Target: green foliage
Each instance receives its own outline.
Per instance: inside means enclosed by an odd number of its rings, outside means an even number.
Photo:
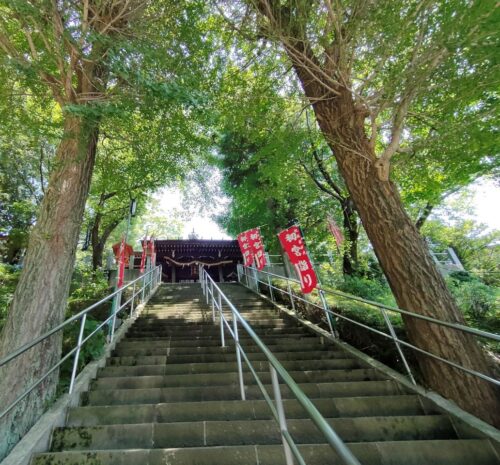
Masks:
[[[453,273],[448,280],[449,286],[456,299],[457,303],[469,321],[471,321],[477,324],[488,319],[498,317],[495,312],[498,312],[498,290],[485,284],[478,279],[471,276],[467,278],[462,274]]]
[[[345,276],[339,286],[339,290],[366,299],[382,303],[388,305],[395,305],[395,301],[389,288],[386,282],[377,280],[371,278],[355,276]]]
[[[111,292],[108,286],[107,279],[101,271],[93,271],[91,266],[87,264],[82,260],[78,260],[72,276],[66,318],[78,313],[104,297]],[[106,341],[106,326],[98,331],[89,339],[81,349],[79,357],[78,373],[89,363],[102,355]],[[105,304],[89,312],[87,317],[84,330],[84,337],[92,333],[109,314],[110,304]],[[63,333],[62,355],[66,354],[76,346],[80,329],[80,319],[66,327]],[[69,385],[73,364],[73,358],[71,357],[61,366],[60,378],[58,389],[61,393],[66,392]]]
[[[78,361],[78,373],[90,362],[97,359],[103,354],[106,341],[105,328],[103,328],[93,335],[81,348]],[[70,351],[77,345],[80,329],[80,322],[78,321],[65,328],[63,336],[62,356]],[[70,382],[73,365],[73,357],[70,357],[66,362],[62,364],[60,372],[60,378],[58,388],[59,393],[67,392]],[[84,337],[89,335],[102,323],[88,316],[85,324],[84,333]]]
[[[103,272],[99,270],[92,270],[91,266],[78,261],[73,273],[70,289],[70,295],[68,301],[70,305],[80,301],[98,300],[108,293],[109,289],[107,280]]]
[[[467,216],[463,210],[457,206],[452,211],[446,210],[442,216],[446,218],[446,222],[439,219],[429,220],[422,229],[422,233],[435,245],[437,251],[442,251],[449,247],[453,248],[467,271],[476,276],[488,285],[500,287],[500,273],[498,267],[500,260],[500,231],[489,231],[486,225],[478,224]]]
[[[447,280],[448,285],[459,307],[465,316],[467,323],[473,327],[490,332],[496,333],[500,333],[500,289],[497,287],[489,286],[476,277],[466,272],[451,273]],[[491,340],[482,338],[482,343],[491,350],[497,353],[500,353],[500,343]]]
[[[11,301],[19,278],[20,272],[17,268],[0,262],[0,332],[3,327],[7,314],[10,302]]]
[[[9,81],[3,82],[0,77],[0,147],[0,237],[5,239],[1,245],[0,254],[7,263],[14,263],[18,258],[22,249],[26,248],[31,227],[35,221],[39,204],[43,196],[46,181],[49,176],[54,149],[53,141],[58,133],[57,115],[53,113],[54,108],[43,99],[32,95],[23,95],[18,83]],[[53,117],[52,123],[47,122]]]

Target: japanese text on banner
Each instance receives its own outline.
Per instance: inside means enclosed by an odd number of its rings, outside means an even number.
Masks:
[[[263,269],[266,264],[266,257],[264,251],[264,247],[262,239],[260,233],[259,228],[255,228],[247,231],[249,238],[250,244],[252,249],[256,264],[256,266],[259,271]]]
[[[251,246],[249,239],[249,231],[245,231],[247,232],[240,233],[237,238],[239,245],[243,258],[243,262],[244,266],[248,267],[252,265],[254,258],[253,248]]]
[[[298,226],[293,226],[277,234],[282,246],[289,258],[291,263],[294,267],[301,283],[301,289],[304,294],[312,292],[317,286],[317,277],[309,257],[306,250],[304,241],[300,230]]]

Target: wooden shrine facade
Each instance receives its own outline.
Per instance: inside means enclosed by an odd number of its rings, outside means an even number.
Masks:
[[[203,266],[214,280],[218,282],[228,282],[237,280],[237,264],[242,262],[242,257],[237,240],[206,240],[191,239],[187,240],[155,240],[156,264],[162,266],[163,282],[199,282],[199,265]]]

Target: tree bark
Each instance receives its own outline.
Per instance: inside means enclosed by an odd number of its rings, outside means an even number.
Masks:
[[[0,356],[4,356],[26,343],[46,332],[63,321],[82,219],[94,164],[98,134],[97,124],[88,122],[81,118],[66,115],[64,123],[64,135],[57,151],[47,190],[40,207],[38,218],[31,234],[23,270],[10,307],[6,323],[0,338]],[[5,408],[21,393],[59,361],[62,335],[60,331],[0,369],[0,405]],[[4,456],[35,422],[53,397],[57,387],[58,375],[57,369],[9,414],[0,421],[0,458]]]
[[[102,268],[104,248],[108,239],[111,234],[120,223],[123,219],[118,220],[114,220],[105,227],[103,231],[101,236],[99,236],[99,228],[102,219],[102,215],[97,214],[96,217],[96,222],[98,217],[98,222],[94,224],[91,237],[92,247],[92,256],[93,270],[95,271],[100,268]]]
[[[427,203],[422,212],[415,223],[416,229],[420,231],[422,227],[432,212],[434,208],[434,205],[428,202]]]
[[[92,260],[93,271],[95,271],[101,267],[102,267],[102,258],[103,254],[104,246],[100,240],[99,235],[99,229],[102,216],[100,212],[96,213],[92,227],[91,234]]]
[[[404,309],[450,322],[465,324],[463,316],[457,307],[431,257],[425,242],[404,209],[396,187],[392,182],[379,180],[375,164],[377,160],[372,146],[365,133],[364,122],[366,110],[356,105],[349,90],[345,87],[339,87],[339,94],[327,93],[318,76],[311,77],[312,71],[296,60],[297,53],[292,53],[290,57],[306,95],[313,106],[318,123],[336,159],[347,188],[355,204],[365,229],[399,306]],[[422,354],[418,360],[426,383],[430,387],[468,411],[493,424],[500,425],[500,404],[498,390],[489,383]],[[466,367],[484,373],[490,373],[491,369],[484,353],[474,338],[470,335],[409,317],[404,317],[405,326],[411,343],[422,349]]]
[[[340,189],[335,183],[318,155],[315,149],[313,155],[317,165],[327,185],[317,179],[312,171],[308,169],[304,162],[302,165],[305,171],[310,177],[318,188],[323,192],[335,199],[340,205],[342,210],[344,235],[349,239],[349,248],[344,248],[343,259],[343,274],[351,276],[359,274],[358,249],[358,243],[359,235],[357,217],[352,200],[349,196]]]
[[[359,237],[358,226],[355,212],[354,211],[351,198],[347,197],[341,201],[341,206],[343,214],[343,225],[344,233],[348,241],[348,247],[344,248],[343,263],[343,272],[345,275],[354,276],[359,274],[358,247],[358,241]]]

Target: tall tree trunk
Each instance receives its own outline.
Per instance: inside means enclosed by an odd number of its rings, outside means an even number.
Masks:
[[[92,261],[93,272],[102,267],[102,260],[104,245],[101,241],[99,237],[99,230],[102,217],[102,213],[96,213],[93,224],[91,232]]]
[[[391,182],[379,180],[375,166],[376,158],[374,150],[366,136],[364,125],[367,110],[356,105],[348,88],[338,86],[339,94],[328,93],[321,83],[322,77],[317,75],[297,59],[297,50],[288,50],[301,84],[314,109],[318,123],[335,156],[348,190],[356,206],[364,227],[386,276],[399,306],[404,309],[450,322],[465,324],[463,316],[457,307],[441,275],[434,264],[424,240],[405,211],[395,185]],[[472,413],[493,424],[500,425],[500,404],[498,391],[489,383],[422,354],[419,363],[426,382],[430,387]],[[491,371],[484,353],[474,338],[470,335],[409,317],[403,317],[410,342],[422,349],[471,369],[486,373]]]
[[[100,237],[99,234],[99,227],[94,230],[96,222],[93,228],[91,237],[92,247],[92,256],[93,270],[95,271],[102,267],[103,259],[103,255],[105,246],[108,239],[111,234],[121,222],[124,219],[122,218],[118,220],[114,220],[105,227]],[[99,215],[99,222],[96,224],[100,225],[102,217],[103,216]],[[97,233],[94,236],[94,231]]]
[[[31,234],[25,262],[4,329],[0,338],[0,356],[4,356],[26,343],[46,332],[63,321],[81,223],[95,159],[98,130],[96,125],[74,116],[66,116],[64,124],[64,134],[56,154],[54,166],[36,223]],[[6,407],[31,384],[58,362],[60,357],[62,334],[59,332],[0,369],[0,406]],[[6,455],[24,433],[33,425],[55,393],[58,379],[58,371],[55,371],[9,414],[0,421],[0,458]]]
[[[104,245],[105,244],[100,241],[98,241],[98,242],[92,245],[92,265],[93,271],[97,271],[98,269],[102,268],[103,258],[104,249]]]
[[[351,198],[348,197],[341,202],[341,206],[343,214],[343,226],[344,232],[348,241],[348,247],[344,248],[343,263],[343,272],[345,275],[354,276],[359,273],[358,248],[358,241],[359,237],[358,226],[355,213],[353,207]]]
[[[423,210],[419,216],[415,223],[416,228],[420,231],[422,227],[432,212],[434,208],[434,205],[428,202],[427,202]]]

